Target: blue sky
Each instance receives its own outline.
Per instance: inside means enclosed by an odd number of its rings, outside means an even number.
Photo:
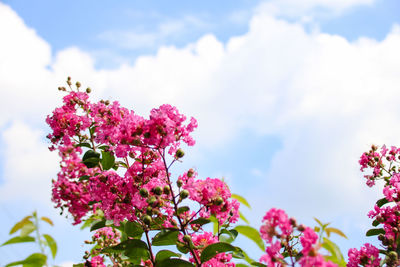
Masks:
[[[57,172],[57,156],[47,151],[45,116],[59,103],[60,94],[56,89],[69,75],[94,89],[94,98],[111,98],[145,116],[150,109],[164,103],[176,105],[182,112],[199,120],[196,147],[187,151],[184,164],[177,169],[177,174],[185,168],[195,167],[202,177],[225,177],[234,192],[244,195],[253,205],[253,210],[244,212],[258,227],[263,215],[270,207],[281,207],[304,223],[313,224],[312,216],[331,222],[349,235],[350,241],[338,240],[344,251],[351,247],[358,247],[368,240],[362,236],[370,223],[365,215],[379,195],[379,188],[369,189],[364,185],[357,163],[359,155],[373,143],[395,145],[400,132],[399,106],[400,62],[400,3],[396,0],[351,0],[325,1],[321,0],[209,1],[194,2],[184,1],[23,1],[0,1],[0,35],[4,37],[0,43],[0,88],[3,98],[0,121],[0,190],[1,240],[7,239],[7,231],[16,221],[35,209],[55,219],[56,229],[46,229],[59,241],[60,251],[56,263],[78,262],[85,248],[81,245],[89,235],[70,225],[72,221],[59,216],[49,201],[51,179]],[[0,249],[0,265],[17,258],[24,250],[9,246]]]

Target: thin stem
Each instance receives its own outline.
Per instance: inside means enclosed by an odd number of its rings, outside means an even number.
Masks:
[[[45,251],[43,245],[41,241],[41,237],[39,227],[39,223],[36,211],[33,214],[33,216],[35,220],[35,230],[37,238],[37,241],[40,248],[41,253],[44,254],[45,254]],[[46,260],[45,266],[48,266]]]
[[[166,162],[165,155],[165,150],[162,150],[163,152],[158,151],[163,161],[166,173],[168,183],[171,193],[174,206],[175,212],[177,215],[178,207],[175,197],[174,197],[172,185],[169,174],[169,170],[168,166]],[[195,261],[197,266],[201,266],[201,264],[196,254],[190,245],[188,247]],[[184,225],[179,215],[176,216],[179,222],[179,224],[184,235],[187,235],[187,233]]]
[[[148,235],[148,230],[145,230],[145,233],[148,246],[150,255],[151,263],[152,261],[153,265],[155,265],[153,252],[152,251],[151,243]]]

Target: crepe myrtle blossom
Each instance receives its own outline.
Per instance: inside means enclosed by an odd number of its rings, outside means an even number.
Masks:
[[[273,208],[267,212],[262,221],[263,223],[260,228],[260,234],[266,243],[266,254],[261,256],[260,261],[265,263],[269,266],[285,266],[289,264],[293,266],[297,263],[301,266],[307,267],[316,266],[333,267],[337,265],[325,259],[322,255],[317,252],[321,245],[318,242],[318,235],[310,228],[303,225],[297,225],[295,218],[289,218],[284,210]],[[297,246],[299,242],[295,242],[295,236],[299,236],[301,247]],[[289,256],[289,260],[285,259],[284,255]],[[301,251],[300,255],[297,251]]]
[[[166,104],[151,110],[148,119],[122,106],[116,101],[101,100],[94,103],[89,97],[90,89],[85,92],[80,91],[80,83],[76,83],[76,89],[72,89],[72,79],[68,78],[67,82],[70,89],[61,86],[58,90],[68,92],[63,98],[62,106],[55,109],[45,120],[52,130],[47,137],[51,140],[50,151],[58,151],[60,158],[60,170],[53,182],[52,199],[61,212],[68,212],[74,219],[74,224],[80,223],[88,218],[101,214],[105,220],[112,221],[114,226],[118,226],[122,223],[135,222],[146,233],[151,230],[172,229],[179,231],[183,236],[190,234],[196,243],[207,237],[210,243],[216,240],[214,235],[206,234],[200,225],[190,223],[200,218],[206,219],[214,216],[222,226],[237,222],[239,215],[239,202],[231,198],[231,194],[227,185],[218,178],[199,179],[196,173],[191,169],[176,177],[170,172],[173,164],[180,161],[184,155],[183,145],[192,146],[196,143],[191,134],[197,127],[197,121],[193,118],[188,119],[176,107]],[[109,245],[119,238],[116,232],[107,227],[95,233],[94,239],[104,241]],[[228,254],[209,261],[234,266],[230,262],[231,258]],[[197,204],[197,208],[181,211],[182,202],[189,200]],[[200,252],[188,246],[194,263],[200,264],[198,257]],[[103,257],[93,255],[91,264],[101,266]],[[149,259],[154,265],[154,256]]]
[[[359,250],[358,250],[354,248],[349,250],[348,253],[348,257],[349,257],[347,266],[350,267],[356,267],[360,265],[369,267],[380,266],[380,262],[381,260],[379,256],[379,249],[368,243],[367,243]]]

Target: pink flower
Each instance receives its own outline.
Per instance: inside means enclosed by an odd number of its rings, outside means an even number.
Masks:
[[[304,255],[308,255],[308,254],[311,250],[313,247],[313,245],[317,243],[318,237],[318,236],[311,228],[307,227],[306,228],[303,232],[303,234],[300,238],[300,242],[301,242],[303,248],[302,253]]]
[[[272,208],[266,214],[263,219],[264,224],[260,227],[260,231],[261,237],[265,240],[270,243],[275,235],[279,234],[282,236],[287,236],[291,234],[293,230],[292,226],[289,219],[287,215],[284,210]]]
[[[358,250],[354,248],[349,250],[348,253],[348,257],[349,257],[347,266],[350,267],[357,267],[360,265],[368,267],[380,266],[379,250],[375,247],[372,245],[368,243],[367,243],[359,250]]]
[[[103,263],[104,261],[104,260],[102,256],[96,256],[92,257],[90,262],[92,267],[105,267],[107,266]]]

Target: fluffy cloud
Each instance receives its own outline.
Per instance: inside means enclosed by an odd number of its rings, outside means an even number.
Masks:
[[[398,113],[400,55],[397,50],[400,45],[400,32],[396,25],[382,42],[364,38],[351,42],[341,37],[317,32],[307,33],[301,24],[285,22],[261,11],[251,19],[249,30],[246,34],[232,38],[226,43],[222,43],[212,35],[204,36],[194,43],[179,49],[172,46],[160,47],[156,55],[139,57],[133,65],[125,64],[114,70],[98,70],[94,68],[94,59],[76,47],[57,52],[53,58],[48,44],[24,24],[18,16],[7,6],[0,4],[0,36],[11,36],[0,43],[0,86],[3,96],[1,124],[5,130],[4,136],[10,150],[19,155],[20,147],[13,147],[14,135],[24,133],[23,139],[38,140],[35,128],[43,128],[40,122],[58,101],[55,87],[69,75],[90,85],[98,97],[108,97],[119,101],[145,115],[150,108],[166,102],[176,105],[186,114],[193,115],[199,119],[198,143],[200,147],[220,147],[246,141],[236,139],[239,133],[246,129],[262,134],[279,136],[282,141],[282,148],[275,157],[268,172],[263,174],[265,179],[254,187],[253,200],[287,208],[295,215],[310,216],[316,214],[327,214],[326,208],[335,203],[335,214],[343,214],[355,209],[365,212],[373,202],[369,199],[371,192],[363,189],[357,163],[358,157],[372,142],[394,144],[400,133]],[[30,152],[21,154],[27,164],[40,159],[33,157],[35,151],[44,149],[44,145],[30,146]],[[9,173],[19,165],[10,158],[11,163],[4,164],[4,173]],[[27,174],[18,169],[12,179],[24,181]],[[338,9],[347,7],[344,1],[336,1]],[[351,1],[352,4],[367,4],[371,1]],[[326,3],[314,1],[298,1],[302,3]],[[23,121],[7,127],[9,123],[17,120]],[[49,157],[49,164],[57,164]]]
[[[5,144],[3,157],[3,180],[0,189],[0,202],[4,202],[12,200],[14,201],[21,198],[44,202],[50,202],[51,184],[51,178],[54,178],[57,171],[57,158],[50,154],[46,146],[43,141],[43,132],[38,131],[31,128],[24,123],[20,122],[15,122],[2,132],[2,143]]]
[[[336,1],[328,0],[268,0],[262,2],[257,9],[262,13],[267,13],[271,15],[278,16],[282,16],[292,18],[301,18],[309,20],[313,17],[327,16],[338,15],[347,10],[353,7],[363,5],[371,5],[377,0],[334,0]]]

